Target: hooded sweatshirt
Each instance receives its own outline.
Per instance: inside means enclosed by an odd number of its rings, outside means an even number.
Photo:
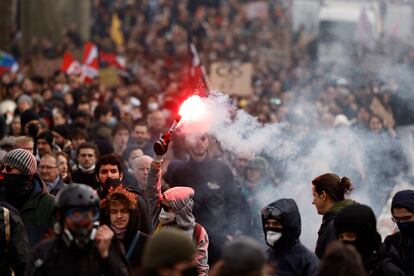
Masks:
[[[310,251],[300,242],[299,237],[301,233],[301,220],[299,211],[296,202],[292,199],[280,199],[268,205],[277,208],[281,213],[280,221],[283,226],[282,235],[278,241],[267,251],[268,255],[268,259],[270,263],[275,270],[277,276],[291,275],[315,275],[319,266],[319,261],[315,254]],[[266,237],[265,221],[264,217],[262,216],[263,227]]]
[[[161,202],[164,197],[167,200],[171,208],[171,211],[175,213],[175,217],[174,226],[186,232],[193,238],[196,224],[192,211],[194,204],[193,198],[194,196],[194,189],[187,187],[174,187],[164,192],[164,195],[161,194],[161,172],[159,164],[152,162],[150,170],[147,177],[146,190],[146,195],[151,217],[152,217],[153,227],[158,230],[162,227],[167,227],[159,224],[159,218],[161,210]],[[197,247],[197,253],[196,255],[198,274],[203,276],[208,274],[209,269],[208,260],[208,250],[209,240],[206,230],[200,224],[200,234],[197,241],[195,240]]]
[[[387,249],[392,247],[396,249],[403,264],[403,269],[407,275],[414,275],[414,233],[408,229],[405,232],[403,228],[403,231],[398,232],[392,235],[387,236],[384,241],[384,245]],[[398,207],[407,209],[409,211],[414,213],[414,190],[404,190],[395,194],[392,201],[391,208],[391,213],[393,213],[394,208]],[[412,233],[411,235],[408,233]]]

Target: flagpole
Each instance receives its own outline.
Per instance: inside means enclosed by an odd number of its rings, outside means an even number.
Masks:
[[[210,89],[210,84],[208,76],[206,70],[204,66],[201,62],[200,55],[199,57],[198,51],[194,43],[195,42],[190,42],[190,49],[193,56],[193,60],[195,60],[195,62],[193,62],[193,64],[194,68],[195,66],[199,66],[201,70],[202,76],[206,86],[209,95]],[[195,63],[197,63],[197,65],[194,64]]]

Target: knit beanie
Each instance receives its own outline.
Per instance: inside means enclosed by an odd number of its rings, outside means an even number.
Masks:
[[[398,192],[393,196],[391,207],[391,211],[392,213],[393,209],[397,207],[402,208],[406,208],[409,212],[414,212],[414,190],[403,190]]]
[[[44,131],[37,136],[37,140],[42,139],[43,139],[53,148],[54,137],[51,131],[45,130],[47,131]]]
[[[65,139],[69,139],[70,135],[70,131],[67,125],[57,125],[52,128],[52,132],[53,131],[57,133]]]
[[[23,129],[25,125],[29,122],[33,120],[39,120],[39,117],[33,110],[29,109],[20,114],[21,123],[22,129]]]
[[[196,252],[196,248],[194,243],[190,236],[184,232],[177,229],[169,228],[162,228],[159,233],[153,235],[148,241],[144,250],[143,263],[143,268],[155,268],[170,267],[182,261],[192,261]]]
[[[16,149],[11,151],[6,154],[2,161],[5,164],[7,164],[15,167],[21,170],[23,174],[32,175],[36,173],[37,168],[37,164],[35,156],[30,152],[28,150],[22,149]]]

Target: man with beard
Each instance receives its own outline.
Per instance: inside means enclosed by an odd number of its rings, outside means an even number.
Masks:
[[[191,187],[195,192],[193,213],[197,222],[205,227],[209,236],[210,241],[208,254],[210,267],[219,259],[221,247],[230,236],[234,235],[238,225],[238,221],[240,194],[233,182],[233,175],[229,167],[224,163],[216,159],[209,158],[208,153],[211,139],[207,134],[195,137],[187,138],[187,142],[190,152],[190,160],[176,165],[176,166],[171,172],[169,183],[172,187],[179,186]]]
[[[352,245],[356,248],[359,254],[361,255],[364,267],[368,275],[380,276],[390,276],[407,275],[402,271],[400,261],[397,254],[393,248],[387,250],[382,246],[380,234],[376,231],[376,219],[374,214],[370,207],[360,204],[353,204],[345,207],[338,213],[334,221],[334,227],[337,239],[344,243]]]
[[[19,211],[27,233],[29,241],[32,246],[42,239],[47,230],[53,226],[54,220],[54,197],[48,193],[47,189],[40,178],[36,175],[37,165],[36,158],[29,151],[22,149],[16,149],[7,153],[4,158],[1,168],[4,179],[0,189],[0,200],[6,202],[11,205]]]
[[[394,195],[391,206],[392,219],[397,224],[400,231],[392,235],[387,236],[384,241],[384,246],[387,248],[393,247],[397,250],[402,261],[404,270],[407,275],[414,275],[414,190],[402,190]]]
[[[95,177],[99,184],[99,188],[97,190],[100,198],[103,199],[107,196],[110,190],[120,185],[122,185],[130,192],[134,193],[137,198],[137,205],[136,207],[139,214],[140,231],[141,231],[147,234],[152,234],[152,228],[149,215],[148,207],[145,200],[139,192],[123,182],[123,170],[121,161],[113,154],[109,154],[101,156],[96,164],[95,169]]]
[[[127,265],[118,252],[111,246],[114,235],[113,231],[106,225],[99,226],[100,209],[99,208],[99,199],[94,190],[86,185],[78,184],[73,184],[65,187],[58,195],[56,200],[57,216],[57,223],[55,229],[56,236],[50,239],[43,241],[36,246],[30,258],[27,275],[83,275],[87,276],[114,275],[128,275],[128,270]]]

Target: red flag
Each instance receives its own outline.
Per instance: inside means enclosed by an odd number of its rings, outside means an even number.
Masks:
[[[100,61],[105,63],[110,66],[113,66],[119,69],[125,69],[125,60],[124,58],[120,56],[116,56],[115,54],[111,53],[107,53],[103,51],[100,51],[99,54]]]
[[[66,51],[64,54],[62,61],[62,63],[60,69],[63,72],[65,72],[69,75],[73,75],[80,74],[81,70],[81,64],[77,61],[75,60],[73,56],[70,52]]]
[[[87,42],[84,46],[84,49],[82,61],[83,64],[82,69],[81,80],[86,83],[91,83],[94,78],[98,76],[99,71],[98,50],[97,46],[91,42]]]

